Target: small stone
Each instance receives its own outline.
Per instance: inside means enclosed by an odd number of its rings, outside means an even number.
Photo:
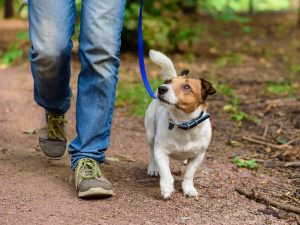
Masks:
[[[180,219],[184,222],[189,221],[187,220],[191,220],[191,218],[189,217],[183,217]]]

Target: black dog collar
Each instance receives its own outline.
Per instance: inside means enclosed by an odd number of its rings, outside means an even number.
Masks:
[[[170,130],[174,129],[175,126],[180,129],[187,130],[191,129],[195,127],[207,119],[210,118],[210,114],[203,111],[202,111],[198,117],[186,122],[178,124],[174,122],[170,117],[169,122],[169,124],[168,129]]]

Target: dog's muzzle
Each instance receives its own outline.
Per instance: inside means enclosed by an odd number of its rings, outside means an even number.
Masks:
[[[168,88],[165,86],[160,86],[158,89],[158,94],[161,95],[166,94],[164,93],[168,92]]]

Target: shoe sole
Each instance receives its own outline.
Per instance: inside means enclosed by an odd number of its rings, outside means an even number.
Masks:
[[[67,148],[66,148],[64,153],[63,154],[63,155],[56,157],[52,157],[48,155],[42,150],[41,151],[49,160],[53,160],[53,161],[57,160],[61,160],[65,155],[67,151]]]
[[[106,190],[102,188],[92,188],[87,191],[83,192],[78,191],[80,192],[78,192],[78,197],[81,198],[98,197],[109,197],[113,196],[113,190]]]
[[[64,157],[65,153],[61,156],[57,157],[52,157],[48,156],[43,152],[46,157],[50,160],[54,160],[53,161],[62,159]]]
[[[55,157],[49,155],[46,150],[42,150],[44,149],[44,144],[39,138],[39,145],[41,149],[41,152],[50,160],[59,160],[63,158],[67,151],[67,143],[64,151],[64,153],[62,155]]]

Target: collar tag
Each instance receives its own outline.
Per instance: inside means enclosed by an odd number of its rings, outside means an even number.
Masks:
[[[169,129],[170,130],[174,129],[175,125],[173,123],[169,122],[168,130]]]

